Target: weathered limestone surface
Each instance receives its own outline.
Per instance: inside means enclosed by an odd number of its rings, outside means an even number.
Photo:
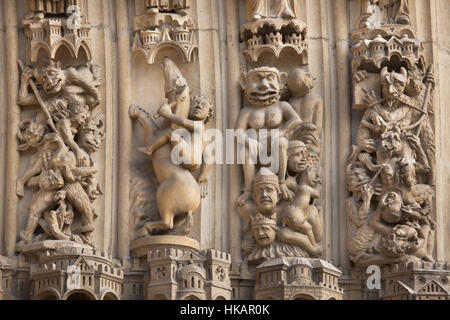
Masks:
[[[306,0],[17,0],[0,0],[0,299],[345,299],[449,299],[450,225],[450,127],[450,92],[445,86],[450,80],[450,3],[446,0],[350,0],[328,1]],[[230,141],[242,163],[212,164],[215,155],[205,134],[209,128],[225,135],[225,129],[243,129]],[[367,266],[380,266],[381,291],[367,288]],[[264,150],[278,159],[249,161],[251,152]],[[184,138],[174,143],[179,128],[198,138],[199,144]],[[170,156],[175,149],[188,156],[175,164]],[[279,136],[270,131],[268,141],[264,130],[278,130]],[[281,279],[276,285],[266,280],[272,277]]]

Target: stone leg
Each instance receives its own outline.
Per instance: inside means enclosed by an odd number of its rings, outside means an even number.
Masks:
[[[94,221],[94,210],[91,202],[88,196],[83,188],[80,183],[76,182],[77,183],[67,183],[64,188],[66,192],[66,197],[69,203],[74,207],[76,211],[80,213],[81,219],[82,227],[74,233],[83,234],[89,243],[92,242],[91,235],[94,230],[93,219]]]
[[[253,189],[253,182],[256,172],[256,165],[250,162],[250,153],[247,147],[245,147],[245,159],[244,163],[245,162],[242,166],[243,167],[244,179],[244,187],[245,185],[244,193],[238,198],[238,202],[237,203],[239,207],[242,207],[251,197]]]
[[[49,230],[52,236],[57,240],[70,240],[70,237],[63,233],[60,227],[58,220],[56,211],[51,211],[46,215],[46,219],[49,226]]]
[[[188,13],[188,11],[187,11],[190,7],[190,0],[173,0],[173,9],[176,10],[177,13],[183,16],[186,16]]]
[[[395,22],[399,24],[411,24],[410,14],[409,5],[409,0],[399,0],[399,8],[395,18]]]
[[[291,0],[280,0],[276,1],[271,1],[271,17],[275,18],[290,19],[294,19],[295,17],[295,8],[291,8]]]
[[[307,221],[309,222],[312,227],[312,231],[314,235],[315,240],[319,242],[323,239],[323,218],[321,210],[316,207],[312,205],[306,209],[308,212],[308,217]]]
[[[292,201],[295,195],[286,185],[286,180],[285,182],[287,170],[288,154],[288,147],[289,143],[287,139],[283,137],[279,139],[279,168],[278,175],[280,187],[281,195],[284,200]]]
[[[360,13],[358,21],[358,28],[365,28],[369,27],[369,25],[368,21],[371,16],[370,8],[371,2],[371,0],[360,0]]]
[[[296,245],[307,251],[310,255],[315,256],[320,255],[323,251],[322,245],[318,245],[313,246],[306,235],[294,231],[289,228],[283,228],[278,232],[277,236],[280,241]]]
[[[253,8],[251,16],[251,20],[259,20],[267,17],[267,0],[253,0],[255,1],[251,1],[251,6],[252,4]]]
[[[153,152],[167,143],[169,143],[171,139],[171,132],[174,130],[171,128],[167,128],[165,129],[157,132],[154,137],[150,140],[150,146],[145,148],[140,148],[139,151],[141,151],[148,155],[148,156],[152,156]]]
[[[53,198],[54,198],[55,192],[53,191],[43,191],[41,190],[35,195],[33,203],[30,208],[29,216],[27,221],[27,225],[24,231],[20,233],[20,239],[27,243],[31,242],[33,233],[35,232],[36,227],[37,227],[42,216],[45,211],[51,209],[51,207],[56,205],[56,203]]]

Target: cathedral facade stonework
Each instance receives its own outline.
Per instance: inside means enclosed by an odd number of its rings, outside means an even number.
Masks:
[[[0,300],[450,300],[450,197],[445,196],[450,188],[450,146],[446,124],[450,91],[445,89],[450,68],[450,3],[445,0],[348,0],[336,1],[290,0],[0,0],[0,16]]]

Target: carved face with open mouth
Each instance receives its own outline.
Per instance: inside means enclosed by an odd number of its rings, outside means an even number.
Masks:
[[[89,153],[93,153],[97,152],[100,148],[103,141],[105,137],[105,131],[104,116],[101,114],[92,117],[88,122],[85,127],[80,130],[78,141],[79,146],[84,150]]]
[[[45,128],[42,124],[38,124],[34,122],[28,120],[24,120],[20,125],[20,130],[18,134],[20,140],[25,143],[18,148],[21,150],[25,150],[29,148],[29,147],[36,148],[42,145],[45,133]]]
[[[49,94],[55,94],[60,92],[64,86],[66,81],[66,78],[62,69],[57,66],[50,65],[42,70],[41,80],[41,84],[45,92]]]
[[[388,72],[388,68],[386,67],[381,70],[381,81],[383,97],[386,99],[395,99],[400,97],[404,92],[407,84],[408,76],[407,72],[405,68],[401,68],[401,73],[392,72]]]
[[[288,152],[288,170],[292,173],[297,173],[295,174],[301,173],[308,168],[308,163],[307,159],[308,155],[308,151],[306,145],[302,142],[298,141],[290,142],[290,146]]]
[[[280,73],[277,68],[262,67],[249,71],[247,75],[243,74],[242,82],[241,84],[248,100],[252,105],[259,106],[268,106],[280,101],[280,91],[286,82],[287,75],[284,73]]]

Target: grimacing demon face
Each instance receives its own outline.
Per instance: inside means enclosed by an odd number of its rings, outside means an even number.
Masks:
[[[60,92],[65,85],[66,77],[62,69],[60,62],[55,62],[51,61],[50,64],[42,69],[40,77],[40,82],[44,91],[49,94],[56,94]]]
[[[25,143],[18,148],[21,150],[25,150],[31,147],[36,148],[43,144],[43,140],[45,133],[45,128],[42,124],[38,124],[34,122],[28,120],[24,120],[20,125],[20,130],[18,134],[19,139]]]
[[[403,94],[407,84],[408,76],[407,72],[405,68],[401,68],[401,73],[391,72],[389,73],[386,66],[381,72],[381,81],[383,97],[386,99],[394,99],[398,98]]]
[[[78,141],[79,146],[84,150],[89,153],[93,153],[97,152],[100,148],[103,141],[105,137],[105,128],[103,119],[91,119],[84,128],[80,130]]]
[[[280,97],[280,92],[286,83],[287,75],[286,73],[280,73],[277,68],[262,67],[249,71],[248,74],[241,75],[241,85],[249,102],[253,105],[258,106],[266,106],[271,105],[279,101]]]

